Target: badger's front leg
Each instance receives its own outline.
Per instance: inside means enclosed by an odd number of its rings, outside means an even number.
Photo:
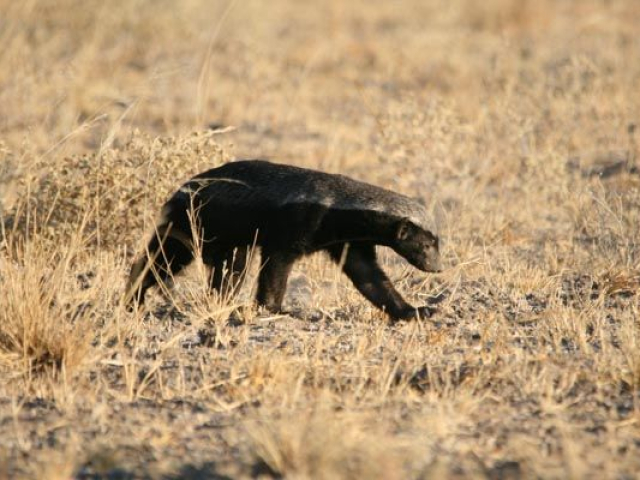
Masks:
[[[413,319],[419,316],[424,318],[430,316],[434,312],[428,307],[422,307],[417,309],[405,301],[377,262],[374,244],[359,242],[354,242],[347,246],[343,245],[335,245],[329,248],[329,254],[336,263],[341,264],[344,272],[350,279],[361,294],[374,305],[388,314],[392,319],[397,320]]]
[[[290,253],[277,251],[270,251],[263,248],[262,253],[262,264],[258,280],[257,303],[272,312],[277,312],[281,311],[282,305],[286,290],[287,282],[290,273],[297,256]]]

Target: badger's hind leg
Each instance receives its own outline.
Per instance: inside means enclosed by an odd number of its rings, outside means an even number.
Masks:
[[[168,285],[172,277],[176,275],[193,260],[193,252],[185,235],[180,235],[177,231],[173,232],[169,229],[162,229],[155,233],[147,248],[146,252],[134,263],[131,269],[126,290],[126,304],[130,305],[135,302],[142,305],[147,290],[160,282],[164,285]]]
[[[211,290],[219,293],[223,298],[230,297],[236,294],[243,283],[248,265],[248,247],[235,247],[237,248],[223,249],[203,254],[203,262],[210,267],[209,286]]]

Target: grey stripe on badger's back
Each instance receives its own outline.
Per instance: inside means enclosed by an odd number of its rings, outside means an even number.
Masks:
[[[425,207],[416,200],[394,192],[378,187],[350,179],[341,175],[331,175],[324,178],[320,178],[315,182],[311,182],[302,192],[293,192],[282,199],[282,204],[309,203],[316,203],[340,210],[367,210],[385,213],[398,218],[407,218],[417,225],[425,229],[430,230],[428,215]]]
[[[282,206],[296,204],[317,204],[341,210],[367,210],[385,213],[398,218],[406,218],[424,229],[433,231],[434,227],[425,208],[419,201],[391,191],[337,174],[333,174],[260,160],[244,160],[246,161],[231,162],[195,177],[182,187],[176,195],[187,195],[201,193],[205,196],[217,191],[215,196],[225,200],[223,192],[229,189],[229,195],[247,197],[256,196],[275,205]]]

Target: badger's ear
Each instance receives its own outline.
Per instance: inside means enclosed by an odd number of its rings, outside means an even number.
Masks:
[[[427,207],[427,203],[424,197],[420,196],[412,196],[411,198],[417,202],[417,203],[426,208]]]
[[[439,247],[439,237],[431,232],[427,230],[426,232],[428,241],[431,246],[433,246],[438,249]]]
[[[411,225],[408,219],[402,219],[396,223],[396,230],[395,234],[397,239],[402,241],[407,239],[409,235],[410,231]]]

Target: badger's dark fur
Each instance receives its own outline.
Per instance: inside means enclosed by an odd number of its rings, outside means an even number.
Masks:
[[[129,302],[136,300],[142,303],[147,289],[181,271],[194,258],[194,239],[199,239],[203,262],[211,268],[210,287],[219,291],[226,285],[234,289],[241,283],[249,249],[255,244],[261,248],[261,268],[258,281],[257,303],[274,312],[281,309],[288,277],[294,262],[303,256],[323,250],[340,265],[359,291],[378,308],[383,309],[395,320],[431,315],[429,307],[413,308],[396,290],[377,262],[375,245],[389,246],[416,267],[424,271],[439,271],[439,239],[428,230],[426,209],[417,201],[396,193],[342,176],[263,161],[253,160],[229,163],[196,176],[175,193],[164,206],[161,220],[145,253],[132,267],[127,290]]]

